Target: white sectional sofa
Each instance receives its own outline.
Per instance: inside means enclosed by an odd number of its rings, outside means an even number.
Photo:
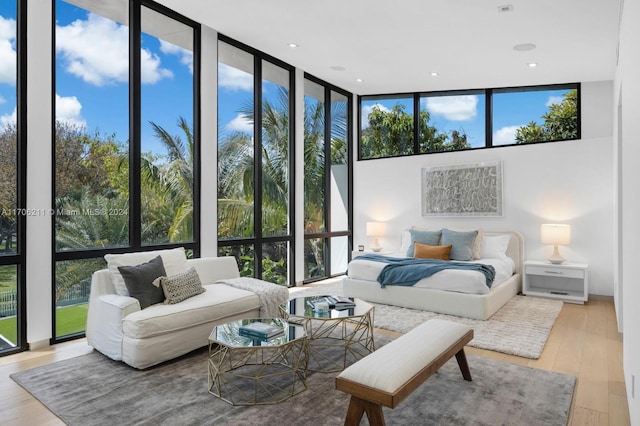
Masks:
[[[115,360],[120,360],[136,368],[142,369],[179,356],[208,344],[208,338],[215,325],[238,319],[260,317],[261,301],[256,293],[216,282],[220,280],[239,278],[239,273],[235,258],[231,257],[186,259],[185,266],[195,268],[206,291],[175,304],[160,303],[141,309],[138,300],[132,297],[117,294],[112,278],[114,274],[108,269],[96,271],[92,277],[86,332],[88,343],[101,353]],[[148,252],[147,256],[160,252]]]

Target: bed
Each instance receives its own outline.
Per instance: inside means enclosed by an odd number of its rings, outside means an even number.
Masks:
[[[508,235],[509,239],[505,254],[513,266],[510,274],[500,273],[496,267],[496,279],[491,287],[479,288],[476,282],[478,278],[470,278],[469,271],[442,271],[421,280],[415,286],[398,286],[388,285],[383,288],[375,279],[376,275],[374,262],[360,260],[356,257],[350,261],[347,274],[342,281],[344,296],[355,297],[366,301],[410,308],[482,320],[486,320],[515,295],[521,291],[521,278],[524,253],[524,238],[520,233],[513,231],[500,232],[484,231],[481,238]],[[403,250],[396,253],[388,253],[389,256],[407,255]],[[484,263],[485,259],[479,259],[474,261]],[[378,270],[384,266],[378,265]]]

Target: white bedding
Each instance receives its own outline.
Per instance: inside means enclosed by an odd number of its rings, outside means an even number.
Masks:
[[[491,290],[486,284],[485,276],[482,272],[463,270],[449,269],[438,272],[430,277],[421,279],[412,287],[417,287],[443,290],[473,294],[488,294]],[[349,263],[347,274],[349,278],[358,280],[371,281],[378,285],[376,279],[386,263],[356,258]],[[507,280],[513,275],[515,266],[513,260],[507,256],[501,259],[494,258],[480,259],[468,263],[481,263],[491,265],[495,268],[496,274],[491,289],[495,288]],[[391,257],[406,257],[401,253],[384,254]]]

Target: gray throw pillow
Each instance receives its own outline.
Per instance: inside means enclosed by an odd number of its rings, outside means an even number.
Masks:
[[[134,266],[119,266],[118,269],[123,278],[130,295],[138,300],[142,309],[157,303],[162,303],[165,299],[164,294],[162,289],[152,283],[157,278],[166,275],[162,259],[159,255],[148,262]]]
[[[185,272],[168,277],[164,276],[158,278],[158,279],[153,283],[162,287],[166,299],[164,303],[171,304],[175,304],[202,293],[206,290],[202,285],[196,270],[192,267]]]
[[[434,231],[422,230],[414,229],[410,229],[411,241],[406,256],[409,257],[414,257],[414,243],[417,242],[423,244],[434,246],[440,245],[441,232],[440,230]]]
[[[470,231],[454,231],[447,229],[442,229],[442,241],[441,245],[447,245],[451,244],[452,246],[449,256],[451,260],[466,261],[472,260],[473,250],[475,240],[478,234],[478,230]]]

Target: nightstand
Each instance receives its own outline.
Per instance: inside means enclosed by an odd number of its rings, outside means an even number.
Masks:
[[[567,262],[560,264],[552,264],[547,261],[528,260],[524,262],[523,287],[523,294],[558,299],[571,303],[577,303],[582,304],[588,300],[588,265],[584,264]]]
[[[364,251],[358,251],[356,250],[352,251],[352,255],[351,258],[353,259],[364,254],[374,254],[387,255],[393,252],[383,251],[375,252],[369,249],[365,249]]]

